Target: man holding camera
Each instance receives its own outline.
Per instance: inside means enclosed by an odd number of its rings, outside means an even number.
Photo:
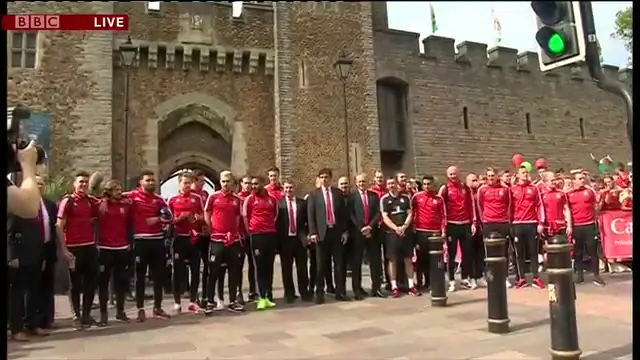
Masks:
[[[26,219],[33,219],[37,218],[40,207],[41,196],[37,185],[36,176],[36,167],[38,159],[38,151],[35,142],[31,141],[25,149],[16,149],[15,145],[10,145],[16,155],[17,161],[21,169],[22,179],[20,188],[7,179],[7,213]]]

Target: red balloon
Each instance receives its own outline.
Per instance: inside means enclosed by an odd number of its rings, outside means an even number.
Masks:
[[[547,168],[546,161],[544,158],[538,158],[535,163],[535,167],[536,169]]]
[[[512,156],[512,162],[515,168],[519,168],[520,166],[525,160],[524,156],[521,154],[517,153]]]

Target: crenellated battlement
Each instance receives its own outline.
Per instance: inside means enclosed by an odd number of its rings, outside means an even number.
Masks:
[[[134,46],[138,48],[138,56],[133,67],[142,68],[192,71],[207,72],[211,71],[255,74],[274,75],[274,51],[270,49],[256,49],[234,48],[219,46],[189,45],[178,43],[138,41],[132,40]],[[114,55],[123,41],[116,41],[114,49]],[[119,57],[115,56],[116,65],[120,66]]]
[[[540,71],[538,54],[530,51],[519,52],[513,48],[498,46],[490,48],[487,44],[469,41],[464,41],[454,46],[456,39],[434,35],[431,35],[423,39],[424,52],[418,55],[423,58],[434,60],[434,64],[443,65],[449,63],[466,68],[473,67],[478,68],[482,67],[512,71],[515,77],[518,73],[529,76],[537,76],[551,78],[564,78],[575,81],[583,81],[591,79],[584,64],[571,67],[565,67],[543,73]],[[385,36],[392,36],[397,40],[399,36],[403,41],[393,41],[396,51],[403,52],[407,57],[415,53],[415,40],[420,34],[390,29],[377,29],[376,33]],[[624,82],[632,86],[632,69],[625,68],[621,69],[612,65],[603,65],[603,70],[607,75]]]

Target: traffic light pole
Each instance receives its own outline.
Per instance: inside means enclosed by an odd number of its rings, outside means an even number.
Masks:
[[[621,97],[625,103],[627,115],[627,130],[630,146],[633,147],[633,104],[632,95],[629,86],[618,80],[609,78],[604,74],[600,61],[600,57],[597,38],[596,34],[596,30],[591,1],[580,2],[586,46],[586,61],[590,75],[597,85],[601,89]]]

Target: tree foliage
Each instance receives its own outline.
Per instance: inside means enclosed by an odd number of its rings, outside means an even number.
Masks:
[[[615,32],[610,35],[614,38],[619,39],[623,41],[627,50],[629,54],[629,60],[630,62],[632,57],[633,39],[633,8],[634,7],[630,6],[626,8],[617,12],[615,18]]]

